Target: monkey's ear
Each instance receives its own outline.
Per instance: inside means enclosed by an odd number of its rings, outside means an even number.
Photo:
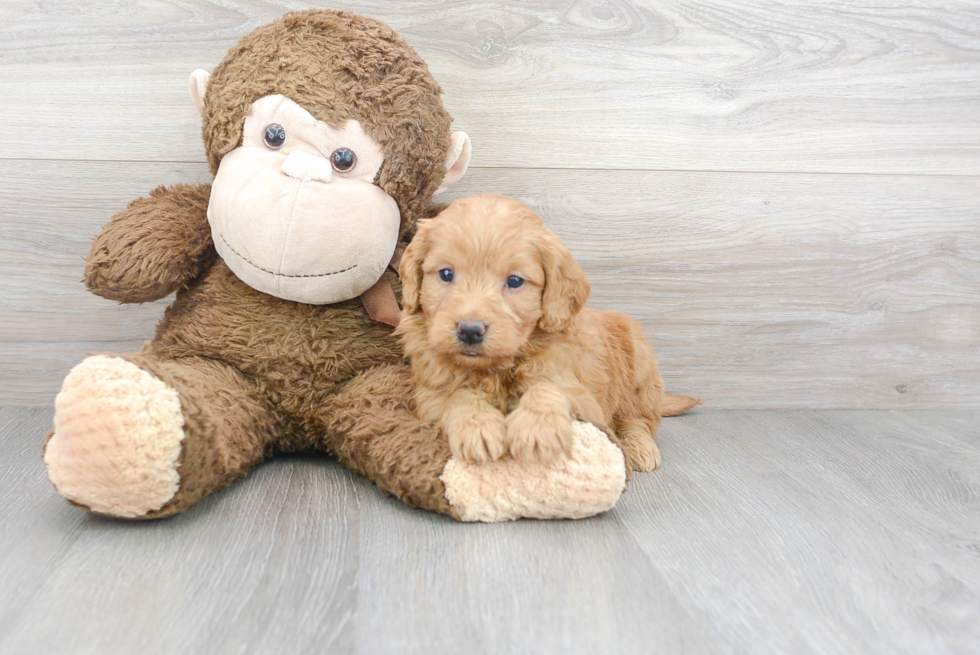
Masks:
[[[423,276],[422,265],[430,245],[429,232],[429,226],[431,219],[419,221],[417,231],[401,258],[399,266],[399,274],[402,284],[402,299],[403,309],[409,314],[417,314],[421,309],[420,298]]]
[[[190,93],[196,109],[200,115],[203,115],[203,111],[206,91],[210,80],[211,74],[203,69],[197,69],[191,73],[190,80]]]
[[[591,289],[589,281],[584,271],[557,237],[549,233],[542,235],[536,244],[540,254],[545,274],[545,284],[542,296],[542,316],[539,320],[539,327],[546,332],[561,332],[569,327],[574,317],[584,306],[590,294]]]
[[[469,137],[465,132],[457,131],[451,134],[451,141],[449,154],[446,164],[446,173],[441,184],[435,193],[439,194],[445,191],[463,176],[467,169],[471,158],[471,142]]]

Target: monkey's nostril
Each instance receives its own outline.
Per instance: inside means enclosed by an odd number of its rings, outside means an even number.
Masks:
[[[487,325],[482,322],[461,322],[457,324],[457,336],[458,340],[466,344],[471,345],[478,344],[483,340],[487,330]]]

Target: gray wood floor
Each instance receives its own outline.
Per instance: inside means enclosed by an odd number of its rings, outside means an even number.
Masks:
[[[53,413],[39,408],[0,409],[0,653],[348,653],[976,653],[980,648],[980,412],[728,412],[703,410],[665,422],[660,442],[665,464],[659,472],[637,475],[614,511],[586,521],[466,525],[405,507],[324,457],[282,458],[259,467],[250,477],[173,520],[133,524],[95,517],[67,506],[47,483],[38,450]]]

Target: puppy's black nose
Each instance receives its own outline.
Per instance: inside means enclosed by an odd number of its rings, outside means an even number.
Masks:
[[[484,322],[459,322],[457,325],[457,337],[459,341],[469,345],[474,345],[482,342],[486,333],[487,327]]]

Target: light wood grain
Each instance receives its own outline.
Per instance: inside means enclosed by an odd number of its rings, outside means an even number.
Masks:
[[[53,489],[47,478],[41,458],[41,452],[44,436],[51,427],[53,412],[45,408],[31,410],[0,407],[0,526],[0,587],[4,590],[0,597],[0,650],[4,650],[3,641],[35,598],[47,575],[58,567],[62,559],[78,538],[87,519],[82,513],[66,511],[63,501],[52,495]]]
[[[966,0],[930,5],[914,2],[743,3],[731,0],[641,2],[618,0],[611,2],[537,0],[522,2],[377,1],[312,3],[350,9],[388,21],[424,56],[445,90],[446,105],[475,140],[475,166],[552,168],[980,174],[980,8]],[[213,68],[237,38],[288,10],[306,7],[310,2],[109,1],[85,3],[60,1],[3,3],[0,48],[0,122],[4,127],[0,158],[203,161],[197,119],[187,95],[187,77],[194,68]]]
[[[724,412],[703,410],[665,422],[659,439],[665,464],[657,473],[636,475],[614,511],[586,521],[467,525],[406,507],[324,457],[281,457],[184,514],[162,522],[128,523],[93,517],[66,505],[47,483],[38,453],[52,411],[45,409],[1,409],[0,414],[0,520],[0,586],[0,653],[307,653],[593,653],[597,652],[955,654],[973,653],[980,637],[980,528],[975,520],[980,491],[980,444],[976,440],[977,412]]]
[[[450,197],[489,191],[514,195],[536,207],[567,241],[594,280],[593,306],[626,311],[640,318],[657,348],[668,384],[724,408],[823,407],[977,407],[980,396],[980,86],[980,14],[974,4],[857,3],[613,2],[373,2],[330,4],[383,18],[395,27],[425,56],[445,88],[447,104],[476,142],[475,167]],[[167,301],[123,308],[85,293],[79,281],[87,244],[110,215],[160,183],[207,181],[196,118],[186,97],[186,74],[195,67],[213,67],[239,36],[299,4],[287,2],[225,2],[79,3],[57,0],[49,3],[7,2],[0,8],[0,121],[5,127],[0,160],[0,401],[49,405],[69,367],[89,352],[133,350],[150,337]],[[795,171],[838,171],[855,174],[788,174]]]
[[[642,321],[657,350],[669,387],[703,396],[714,408],[808,407],[863,408],[977,407],[980,384],[980,187],[972,177],[860,176],[475,169],[446,198],[493,191],[528,201],[565,240],[593,280],[592,306],[628,312]],[[150,337],[167,301],[143,306],[122,306],[89,295],[79,281],[88,242],[112,213],[161,182],[208,180],[203,164],[24,162],[0,162],[0,199],[7,211],[0,232],[0,400],[48,405],[70,366],[90,351],[131,350]],[[44,179],[47,193],[39,198],[22,196],[24,183]]]
[[[706,412],[666,426],[670,431],[661,446],[666,464],[661,475],[640,477],[617,508],[618,517],[679,593],[679,602],[736,652],[968,653],[980,642],[980,562],[975,555],[980,529],[975,519],[980,490],[980,445],[906,423],[897,416],[880,412],[814,413],[757,412],[750,415]],[[926,425],[935,412],[918,417]],[[762,586],[771,592],[763,596],[755,592]],[[961,415],[964,420],[976,422],[976,415]]]

